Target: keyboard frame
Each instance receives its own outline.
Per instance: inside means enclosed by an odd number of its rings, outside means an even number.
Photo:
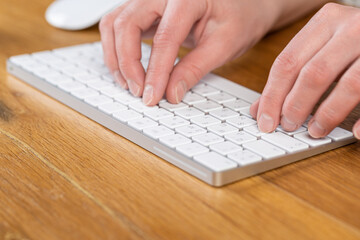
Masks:
[[[55,99],[87,117],[114,132],[174,165],[188,173],[209,184],[215,187],[220,187],[230,183],[274,169],[324,152],[356,142],[357,140],[353,137],[317,147],[311,147],[306,150],[271,159],[265,160],[238,168],[220,172],[215,172],[178,152],[136,130],[79,99],[49,83],[45,81],[15,64],[9,58],[7,61],[7,71],[11,74],[51,97]],[[208,74],[202,81],[209,85],[217,88],[249,102],[253,102],[260,97],[260,94],[231,81],[213,74]]]

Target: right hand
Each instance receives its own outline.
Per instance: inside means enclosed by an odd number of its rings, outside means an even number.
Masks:
[[[161,100],[165,92],[168,101],[172,103],[179,103],[186,92],[200,80],[204,75],[228,61],[238,57],[257,42],[267,32],[271,29],[276,19],[274,8],[274,4],[267,0],[254,0],[250,1],[234,0],[131,0],[102,18],[100,25],[101,36],[104,52],[104,60],[117,81],[122,87],[127,88],[136,96],[143,96],[143,100],[146,105],[155,105]],[[150,61],[146,74],[140,62],[141,56],[141,38],[145,36],[153,36],[153,43]],[[174,63],[180,47],[184,42],[195,48],[174,67]]]

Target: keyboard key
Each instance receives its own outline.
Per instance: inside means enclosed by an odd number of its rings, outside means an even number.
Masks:
[[[207,85],[203,83],[199,83],[201,84],[198,84],[191,89],[193,92],[198,94],[204,97],[215,94],[220,93],[220,90],[217,89]]]
[[[152,128],[147,128],[143,130],[144,134],[145,134],[151,137],[151,138],[158,139],[162,137],[169,136],[169,135],[173,135],[175,133],[172,129],[171,131],[170,129],[160,125],[161,126],[157,125],[159,126],[150,127]]]
[[[128,92],[125,92],[125,93],[115,96],[114,99],[119,102],[125,105],[129,105],[129,104],[134,102],[141,101],[141,98],[133,96],[133,95]]]
[[[206,102],[199,103],[192,105],[196,108],[206,113],[210,113],[208,112],[216,110],[218,109],[221,109],[222,107],[222,106],[214,102],[210,101],[206,101]]]
[[[231,109],[235,111],[239,111],[245,108],[248,108],[250,105],[251,104],[247,102],[240,99],[236,99],[238,100],[227,102],[226,101],[223,105],[226,107]]]
[[[213,101],[219,104],[224,104],[222,103],[233,101],[237,99],[233,96],[223,92],[220,93],[211,95],[208,96],[208,99]]]
[[[330,138],[335,141],[338,141],[346,139],[353,137],[353,133],[344,129],[337,127],[327,136]]]
[[[190,123],[190,122],[184,119],[177,116],[173,116],[175,117],[171,117],[162,119],[159,120],[160,124],[161,124],[169,128],[174,129],[182,126],[189,125]]]
[[[246,127],[243,128],[244,131],[251,134],[252,135],[254,135],[256,137],[260,137],[264,135],[269,134],[267,133],[261,132],[259,129],[257,124],[255,125],[253,125]]]
[[[85,98],[99,95],[99,92],[90,88],[85,87],[80,89],[72,91],[71,90],[71,94],[80,99],[85,99]]]
[[[256,121],[248,117],[244,116],[239,116],[237,117],[231,118],[226,120],[226,122],[240,129],[244,128],[245,127],[257,124]]]
[[[127,122],[135,119],[142,118],[142,115],[133,110],[123,110],[125,111],[115,112],[113,115],[115,118],[123,122]]]
[[[228,108],[223,108],[213,111],[209,112],[209,114],[221,120],[224,120],[238,116],[239,116],[239,113],[236,112],[231,110]]]
[[[176,146],[176,150],[185,155],[188,157],[191,157],[208,152],[209,152],[209,149],[197,143],[189,143],[187,144],[178,146],[177,148]]]
[[[144,129],[153,127],[158,126],[158,123],[146,117],[143,117],[141,118],[128,121],[128,125],[140,131]]]
[[[182,101],[187,104],[192,105],[197,103],[206,102],[206,98],[203,97],[197,94],[191,92],[187,92],[184,97]]]
[[[224,142],[213,144],[209,146],[210,149],[219,153],[223,155],[226,155],[235,152],[240,151],[243,149],[240,146],[233,143],[229,141],[224,141]]]
[[[116,112],[121,112],[119,111],[127,110],[127,108],[126,106],[121,104],[117,102],[110,102],[112,103],[103,104],[99,106],[99,109],[104,112],[108,114],[112,114]]]
[[[306,144],[300,141],[281,132],[274,132],[276,133],[267,134],[263,136],[262,135],[262,139],[267,141],[281,148],[286,150],[287,152],[292,153],[300,151],[309,148],[309,145]]]
[[[193,107],[189,107],[191,108],[180,109],[182,110],[176,110],[175,113],[177,115],[188,120],[192,118],[205,115],[203,112]]]
[[[212,132],[221,136],[223,136],[227,134],[233,133],[238,131],[238,129],[237,128],[230,125],[230,124],[225,123],[221,123],[219,124],[213,125],[208,127],[207,129]]]
[[[303,132],[307,130],[305,127],[301,126],[297,129],[298,130],[292,131],[290,132],[283,129],[281,125],[279,125],[276,130],[284,133],[291,136],[295,135],[295,134]]]
[[[182,145],[187,144],[193,142],[190,139],[180,134],[174,134],[172,135],[167,136],[163,137],[160,137],[159,141],[168,146],[171,148],[173,148]]]
[[[239,131],[234,133],[228,134],[224,136],[226,139],[231,141],[238,145],[240,145],[248,142],[255,141],[258,139],[254,136],[244,131]]]
[[[101,91],[101,90],[109,88],[115,88],[115,85],[112,83],[107,82],[102,80],[97,80],[93,81],[89,81],[87,84],[87,86],[93,88],[93,89]]]
[[[73,79],[69,77],[62,74],[58,75],[54,75],[46,77],[45,76],[45,81],[46,81],[54,85],[58,85],[64,83],[73,81]]]
[[[188,108],[188,105],[184,104],[185,103],[172,104],[168,102],[164,101],[165,102],[160,102],[159,105],[160,107],[172,112],[176,110],[185,109],[183,108]]]
[[[106,96],[102,95],[95,95],[97,96],[93,96],[85,98],[84,101],[95,107],[97,107],[104,104],[112,103],[113,101],[112,99]]]
[[[307,131],[305,132],[304,132],[297,134],[294,135],[295,138],[300,140],[306,143],[312,147],[316,147],[319,146],[324,145],[331,142],[331,139],[327,137],[316,139],[311,137]]]
[[[243,115],[248,116],[246,117],[252,118],[251,114],[250,113],[250,107],[251,106],[240,109],[240,113]]]
[[[149,106],[145,105],[142,101],[136,101],[138,102],[133,102],[129,104],[129,107],[134,110],[138,112],[143,113],[147,111],[154,110],[156,110],[160,107],[156,106]]]
[[[256,140],[258,141],[254,141],[243,144],[243,146],[244,148],[256,153],[263,157],[263,158],[268,159],[272,158],[279,157],[286,154],[287,153],[283,150],[263,140]]]
[[[214,152],[211,152],[199,155],[198,155],[194,157],[194,160],[202,164],[207,167],[216,172],[224,171],[233,169],[237,167],[237,163],[234,162],[225,157],[220,155],[220,154]]]
[[[114,86],[110,87],[101,89],[101,93],[102,93],[107,96],[113,98],[117,96],[127,92],[127,91],[117,86]]]
[[[74,81],[68,81],[70,82],[66,82],[58,84],[58,87],[63,90],[67,92],[69,92],[84,88],[85,88],[85,85],[81,83]]]
[[[250,151],[246,150],[242,150],[228,155],[228,158],[236,162],[241,166],[243,166],[259,162],[262,160],[262,157]]]
[[[191,125],[188,125],[176,128],[175,131],[178,133],[182,134],[187,137],[192,137],[196,135],[202,134],[208,132],[205,129],[198,126],[194,124],[189,124]]]
[[[147,111],[146,110],[144,114],[152,119],[157,121],[165,118],[169,118],[174,116],[174,114],[166,110],[159,108],[161,109],[155,109],[157,108],[153,109]]]
[[[191,138],[193,139],[193,140],[205,146],[208,146],[217,143],[225,141],[223,140],[225,139],[213,133],[206,133],[204,134],[197,135]]]
[[[205,128],[210,126],[213,125],[221,123],[222,122],[218,119],[209,115],[205,115],[203,116],[195,117],[191,119],[190,119],[192,123],[194,123],[200,126]]]

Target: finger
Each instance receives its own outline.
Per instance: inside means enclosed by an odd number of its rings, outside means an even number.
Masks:
[[[258,99],[252,104],[250,108],[250,112],[251,116],[255,119],[257,118],[257,114],[260,100],[260,98]]]
[[[99,28],[101,36],[101,40],[104,56],[104,61],[107,66],[115,79],[119,83],[121,87],[127,89],[127,85],[125,80],[122,75],[119,69],[117,56],[115,49],[115,41],[113,29],[113,23],[116,16],[123,11],[127,4],[124,4],[102,18],[99,25]]]
[[[302,67],[314,56],[316,52],[324,46],[328,42],[332,35],[327,26],[330,22],[321,21],[315,16],[290,42],[280,55],[278,56],[273,65],[270,72],[268,81],[261,96],[257,116],[259,128],[262,132],[273,132],[279,123],[282,106],[287,95],[290,91],[294,84]],[[312,41],[308,42],[310,38]]]
[[[359,119],[354,126],[353,129],[354,136],[359,140],[360,140],[360,119]]]
[[[360,100],[360,59],[358,59],[345,73],[341,78],[339,82],[335,88],[324,102],[320,106],[314,116],[309,123],[309,132],[312,137],[318,138],[326,136],[348,116],[352,110],[356,107]]]
[[[115,18],[114,22],[115,44],[116,53],[120,70],[127,83],[132,94],[136,96],[141,96],[145,77],[145,73],[140,61],[141,57],[141,36],[142,32],[150,28],[155,20],[160,17],[164,9],[165,1],[130,1],[128,7]]]
[[[182,99],[187,90],[194,86],[203,76],[215,68],[220,66],[230,59],[232,55],[232,48],[234,45],[223,41],[224,31],[219,30],[218,32],[199,44],[198,46],[182,59],[175,67],[171,75],[166,91],[166,96],[169,102],[174,103],[179,103]]]
[[[181,45],[191,30],[193,24],[205,14],[206,10],[206,1],[198,1],[185,0],[181,1],[168,1],[164,15],[159,24],[158,29],[154,37],[153,46],[149,64],[146,76],[143,98],[143,102],[147,105],[155,105],[163,97],[171,72],[172,72],[174,63]]]
[[[287,97],[283,106],[281,124],[284,129],[291,131],[296,130],[306,119],[313,109],[315,105],[326,90],[337,77],[358,57],[358,51],[353,47],[357,45],[358,38],[344,38],[340,35],[344,34],[341,31],[339,34],[335,34],[333,38],[307,63],[301,71],[297,80],[293,88]]]

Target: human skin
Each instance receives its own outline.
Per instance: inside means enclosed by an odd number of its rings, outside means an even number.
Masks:
[[[100,23],[100,29],[104,53],[104,60],[116,79],[123,88],[129,88],[134,95],[143,97],[143,102],[147,105],[156,105],[165,93],[169,102],[176,103],[181,101],[185,93],[201,79],[205,74],[242,54],[256,43],[268,32],[284,25],[325,2],[324,0],[253,0],[249,1],[241,0],[132,0],[103,17]],[[150,61],[146,74],[140,62],[141,56],[140,46],[142,37],[153,37],[153,43]],[[179,49],[182,44],[195,48],[174,67],[173,65]]]
[[[272,132],[280,122],[284,129],[290,131],[296,130],[306,119],[320,98],[334,81],[338,80],[336,86],[329,95],[321,104],[310,121],[308,127],[310,135],[316,138],[324,137],[343,121],[346,117],[358,104],[360,100],[360,49],[359,45],[360,37],[360,9],[328,2],[292,40],[277,58],[272,66],[267,83],[260,99],[253,104],[250,111],[253,117],[258,119],[259,129],[264,132]],[[356,138],[360,139],[360,119],[353,125],[353,132]]]

